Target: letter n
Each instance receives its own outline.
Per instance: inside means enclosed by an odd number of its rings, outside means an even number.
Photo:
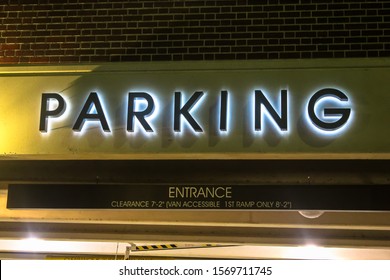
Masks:
[[[288,100],[287,99],[287,90],[281,90],[280,103],[280,114],[278,113],[268,100],[261,90],[255,90],[255,113],[254,111],[255,117],[255,131],[262,131],[262,118],[264,114],[262,108],[266,109],[270,116],[281,131],[287,131],[288,127],[288,123],[287,118],[288,120],[287,104]]]

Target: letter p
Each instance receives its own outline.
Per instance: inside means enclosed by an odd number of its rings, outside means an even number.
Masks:
[[[40,119],[39,130],[42,132],[47,132],[48,128],[48,124],[47,124],[49,116],[50,117],[58,117],[62,115],[65,111],[66,107],[66,104],[64,99],[60,94],[54,93],[44,93],[42,94],[41,105]],[[55,100],[59,103],[55,109],[50,110],[50,104],[51,100]]]

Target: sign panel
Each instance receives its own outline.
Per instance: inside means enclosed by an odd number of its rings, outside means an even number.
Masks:
[[[8,192],[7,209],[109,209],[128,210],[132,209],[147,210],[300,210],[353,211],[390,211],[390,185],[251,185],[139,185],[81,185],[59,184],[10,184]]]
[[[170,63],[89,65],[85,66],[7,67],[0,68],[1,99],[0,106],[0,153],[3,158],[77,158],[106,159],[153,158],[157,155],[167,158],[275,158],[353,158],[389,158],[390,148],[388,79],[390,75],[390,59],[366,60],[351,60],[198,62]]]

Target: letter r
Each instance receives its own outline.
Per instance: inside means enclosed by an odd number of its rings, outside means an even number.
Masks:
[[[130,92],[128,95],[128,112],[127,127],[127,131],[132,132],[134,131],[134,118],[137,118],[140,124],[141,124],[145,131],[149,132],[153,132],[152,128],[145,119],[145,118],[153,113],[155,107],[154,105],[154,101],[152,97],[152,96],[147,93],[143,92]],[[138,102],[140,98],[146,100],[147,104],[146,108],[142,111],[135,111],[136,109],[136,99]]]

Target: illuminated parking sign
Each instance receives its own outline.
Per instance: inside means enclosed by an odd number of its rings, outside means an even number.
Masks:
[[[323,102],[325,98],[331,99],[335,99],[341,103],[349,101],[348,96],[340,90],[332,88],[324,88],[314,93],[310,98],[307,107],[308,118],[310,119],[310,124],[323,131],[336,131],[345,125],[349,120],[352,108],[348,107],[327,107],[322,110],[322,117],[317,108],[319,103]],[[284,89],[280,91],[280,103],[277,110],[271,103],[271,102],[261,89],[254,90],[254,105],[254,113],[252,116],[254,125],[253,131],[263,131],[263,119],[266,118],[280,131],[288,131],[289,107],[288,91]],[[154,132],[146,117],[154,114],[156,100],[148,92],[128,92],[127,117],[127,132],[133,132],[136,120],[146,132]],[[202,98],[207,98],[203,91],[196,91],[187,101],[183,102],[182,92],[174,92],[172,131],[178,132],[182,132],[182,122],[186,121],[188,125],[194,132],[199,133],[203,132],[202,127],[194,117],[191,111],[194,106],[197,105]],[[104,111],[98,93],[90,93],[77,118],[72,130],[77,132],[81,131],[85,122],[94,121],[100,123],[102,130],[106,132],[111,131],[107,121],[109,118]],[[47,123],[49,119],[53,119],[62,116],[67,104],[64,98],[58,93],[43,93],[41,99],[41,108],[39,124],[39,129],[43,134],[48,132]],[[220,92],[220,102],[219,131],[227,131],[227,119],[230,114],[229,107],[227,102],[229,93],[225,90]],[[57,108],[49,110],[47,105],[51,99],[57,100],[58,104]],[[144,108],[140,109],[135,105],[137,100],[141,100],[145,103]],[[201,111],[208,111],[203,107]]]
[[[6,67],[0,74],[0,81],[3,86],[0,105],[0,154],[4,156],[65,159],[81,158],[86,159],[139,159],[152,158],[191,159],[205,158],[210,159],[325,159],[387,159],[390,154],[389,138],[386,129],[390,122],[388,84],[390,65],[387,60],[351,60],[309,61],[254,61],[193,63],[124,63],[104,65],[39,66],[13,67],[9,73]],[[29,85],[27,93],[20,85]]]

